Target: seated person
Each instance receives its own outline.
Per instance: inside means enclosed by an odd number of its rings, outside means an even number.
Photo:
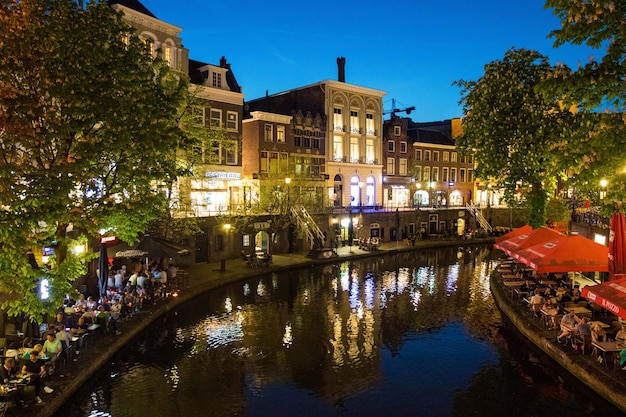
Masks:
[[[601,327],[599,323],[596,323],[592,328],[592,332],[591,334],[593,343],[594,342],[602,342],[606,341],[607,337],[606,331]]]
[[[31,379],[27,384],[35,387],[35,400],[38,404],[43,402],[39,396],[42,386],[46,393],[51,393],[53,389],[43,385],[43,378],[46,374],[45,369],[45,361],[39,358],[39,354],[36,350],[32,350],[28,361],[23,366],[21,372],[23,376],[27,376]]]
[[[624,343],[626,342],[626,325],[622,323],[621,328],[616,334],[615,337],[615,341],[621,342]]]
[[[0,367],[0,380],[4,384],[8,384],[11,380],[20,378],[19,377],[15,359],[12,357],[8,357],[4,359],[4,363],[2,367]],[[17,403],[23,408],[27,406],[22,397],[23,390],[18,390],[16,394],[17,396]]]
[[[70,346],[71,344],[72,337],[70,333],[65,330],[65,327],[59,326],[56,329],[55,339],[59,340],[66,346]]]
[[[61,355],[63,351],[63,344],[60,340],[56,338],[56,333],[53,329],[46,334],[46,340],[43,344],[42,354],[50,359],[49,365],[50,363],[51,372],[54,372],[54,368]]]
[[[556,318],[560,311],[558,304],[554,304],[548,301],[542,306],[542,310],[546,316],[546,324],[549,329],[553,329],[557,327]]]
[[[576,331],[578,335],[579,335],[583,342],[583,349],[586,345],[588,348],[591,343],[591,335],[592,331],[591,327],[587,322],[587,318],[584,316],[576,327]],[[578,348],[574,341],[573,347],[576,349]]]
[[[535,292],[533,296],[529,298],[529,305],[534,315],[537,316],[538,314],[545,302],[544,298],[539,292]]]
[[[557,342],[560,343],[562,338],[568,336],[572,336],[576,334],[576,324],[582,320],[576,316],[574,311],[570,311],[567,315],[566,313],[561,320],[561,334],[557,338]],[[575,346],[573,342],[573,337],[572,340],[572,346]]]
[[[53,331],[49,331],[46,336],[46,340],[43,345],[43,348],[42,352],[44,355],[49,357],[51,367],[54,368],[62,352],[63,348],[62,342],[56,338],[56,333]]]
[[[77,312],[78,311],[84,311],[85,307],[87,306],[87,302],[85,298],[84,294],[80,294],[79,298],[76,302],[74,306]]]
[[[61,326],[66,327],[66,323],[65,316],[63,312],[57,312],[55,319],[55,321],[50,325],[53,326],[55,328],[59,326]]]
[[[43,345],[39,344],[35,344],[32,348],[23,348],[23,355],[22,357],[27,360],[29,360],[32,352],[37,352],[37,354],[41,353],[43,349]]]

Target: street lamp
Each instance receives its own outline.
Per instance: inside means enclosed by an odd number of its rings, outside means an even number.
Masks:
[[[287,207],[289,219],[288,234],[288,252],[289,254],[293,253],[294,233],[294,227],[290,211],[290,188],[291,178],[286,176],[285,180],[287,191]]]
[[[608,181],[604,178],[600,180],[601,191],[600,192],[600,198],[601,200],[605,198],[606,196],[606,190],[608,183]]]

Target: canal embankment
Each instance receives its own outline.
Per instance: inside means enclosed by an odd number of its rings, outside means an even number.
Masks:
[[[557,332],[546,328],[540,321],[530,315],[528,307],[519,302],[516,298],[509,296],[501,280],[498,272],[494,271],[491,276],[490,281],[491,290],[495,301],[504,316],[519,332],[525,338],[548,356],[566,371],[583,384],[620,410],[626,413],[626,372],[610,363],[599,363],[594,355],[573,349],[566,344],[559,344],[556,340]]]

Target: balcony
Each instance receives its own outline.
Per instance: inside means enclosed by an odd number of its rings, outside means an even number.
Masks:
[[[350,132],[350,133],[355,134],[361,134],[362,132],[361,128],[359,127],[351,127]]]
[[[345,127],[342,125],[333,125],[333,129],[334,131],[345,132]]]

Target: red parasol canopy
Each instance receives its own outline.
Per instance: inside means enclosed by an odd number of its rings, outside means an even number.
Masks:
[[[494,248],[502,250],[508,255],[519,259],[517,254],[523,249],[548,240],[564,236],[562,233],[546,227],[540,227],[529,232],[494,244]]]
[[[626,277],[621,277],[598,285],[582,287],[581,295],[588,300],[598,305],[623,319],[626,319]]]
[[[518,236],[522,234],[530,233],[533,229],[530,225],[524,225],[524,226],[514,229],[503,235],[498,237],[496,237],[495,241],[497,242],[501,242],[508,239]]]
[[[579,272],[608,272],[608,248],[591,240],[579,235],[571,235],[569,236],[563,236],[534,245],[522,250],[517,253],[519,261],[529,266],[540,273]]]
[[[613,277],[616,274],[622,274],[626,273],[626,221],[623,213],[613,213],[611,218],[610,227],[609,243],[608,247],[609,255],[609,271]]]

